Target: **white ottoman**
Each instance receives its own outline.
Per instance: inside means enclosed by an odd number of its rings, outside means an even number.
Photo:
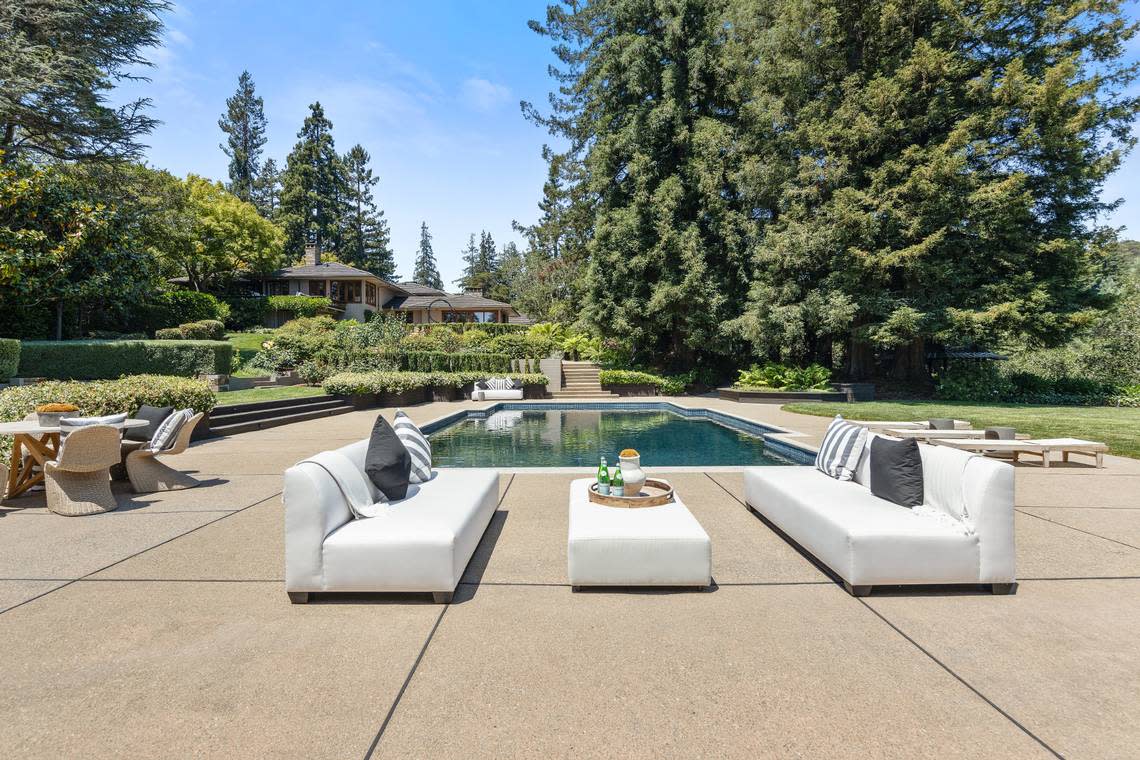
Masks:
[[[574,591],[583,586],[685,586],[708,587],[711,582],[711,542],[706,532],[677,496],[672,504],[656,507],[629,509],[606,507],[589,501],[588,490],[594,479],[580,479],[571,483],[569,505],[568,576]]]

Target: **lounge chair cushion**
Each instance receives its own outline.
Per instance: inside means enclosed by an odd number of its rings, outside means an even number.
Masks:
[[[406,413],[401,410],[397,410],[393,426],[398,437],[408,451],[411,458],[411,467],[409,475],[410,483],[416,484],[430,481],[432,474],[432,456],[430,443],[426,437],[412,421]]]
[[[136,419],[146,420],[150,424],[145,427],[129,428],[124,433],[124,439],[142,442],[150,441],[160,424],[174,412],[174,406],[156,407],[143,404],[135,415]]]
[[[123,413],[96,417],[76,417],[62,418],[59,423],[61,438],[65,438],[71,433],[81,428],[99,425],[121,425],[127,418],[127,414]]]
[[[913,437],[895,441],[882,437],[877,437],[871,443],[865,456],[869,461],[871,476],[870,490],[876,496],[903,507],[912,508],[923,504],[923,482],[922,461],[917,442]]]
[[[378,415],[370,437],[364,462],[364,470],[369,478],[388,500],[395,501],[405,498],[410,481],[411,455],[392,427],[382,415]]]

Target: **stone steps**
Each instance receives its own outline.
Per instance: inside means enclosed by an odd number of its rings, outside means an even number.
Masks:
[[[597,399],[616,398],[617,395],[603,390],[600,383],[600,366],[590,362],[576,362],[562,361],[563,388],[551,392],[552,397],[558,399]]]
[[[346,398],[338,396],[316,396],[311,397],[239,404],[215,407],[210,415],[207,435],[211,437],[231,435],[352,412],[354,408]]]

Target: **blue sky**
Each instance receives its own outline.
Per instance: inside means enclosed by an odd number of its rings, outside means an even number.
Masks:
[[[544,105],[552,83],[546,67],[554,61],[548,41],[527,29],[527,19],[544,17],[546,0],[443,0],[316,3],[291,0],[185,0],[167,17],[166,46],[152,53],[151,81],[123,87],[122,96],[148,95],[154,102],[153,114],[163,122],[149,138],[149,162],[180,175],[191,173],[224,180],[228,161],[217,145],[223,137],[216,124],[243,68],[250,71],[265,102],[269,139],[265,152],[282,166],[311,103],[319,99],[332,122],[338,150],[344,152],[358,141],[370,152],[380,183],[375,194],[389,221],[400,276],[410,277],[421,221],[428,221],[443,279],[449,284],[461,274],[460,251],[470,233],[488,229],[499,243],[518,238],[511,229],[512,218],[527,224],[535,219],[545,173],[540,147],[552,137],[523,119],[518,106],[521,99]],[[1105,197],[1126,199],[1107,222],[1128,227],[1125,237],[1140,237],[1140,153],[1134,153],[1105,187]],[[1132,41],[1130,56],[1140,58],[1140,41]],[[1128,5],[1129,16],[1140,15],[1136,4]]]

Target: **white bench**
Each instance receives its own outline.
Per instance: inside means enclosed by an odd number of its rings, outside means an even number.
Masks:
[[[708,535],[678,497],[671,503],[662,506],[631,509],[608,507],[588,501],[588,489],[594,479],[581,479],[571,482],[569,501],[568,566],[569,581],[574,591],[584,586],[689,586],[705,588],[711,584],[711,543]]]
[[[1010,465],[954,449],[920,444],[924,481],[924,505],[911,510],[874,496],[869,489],[869,459],[865,450],[854,481],[844,482],[832,478],[810,466],[772,466],[747,468],[744,474],[747,508],[763,517],[842,578],[849,593],[864,596],[876,585],[947,584],[987,584],[995,594],[1011,593],[1015,587],[1014,474]]]
[[[311,592],[430,592],[437,603],[451,602],[452,595],[496,508],[499,488],[497,471],[484,469],[436,469],[430,482],[410,486],[405,499],[385,505],[376,517],[355,520],[339,487],[330,474],[318,464],[303,461],[286,471],[284,484],[286,589],[293,603],[306,603]],[[368,440],[337,448],[363,472]]]

